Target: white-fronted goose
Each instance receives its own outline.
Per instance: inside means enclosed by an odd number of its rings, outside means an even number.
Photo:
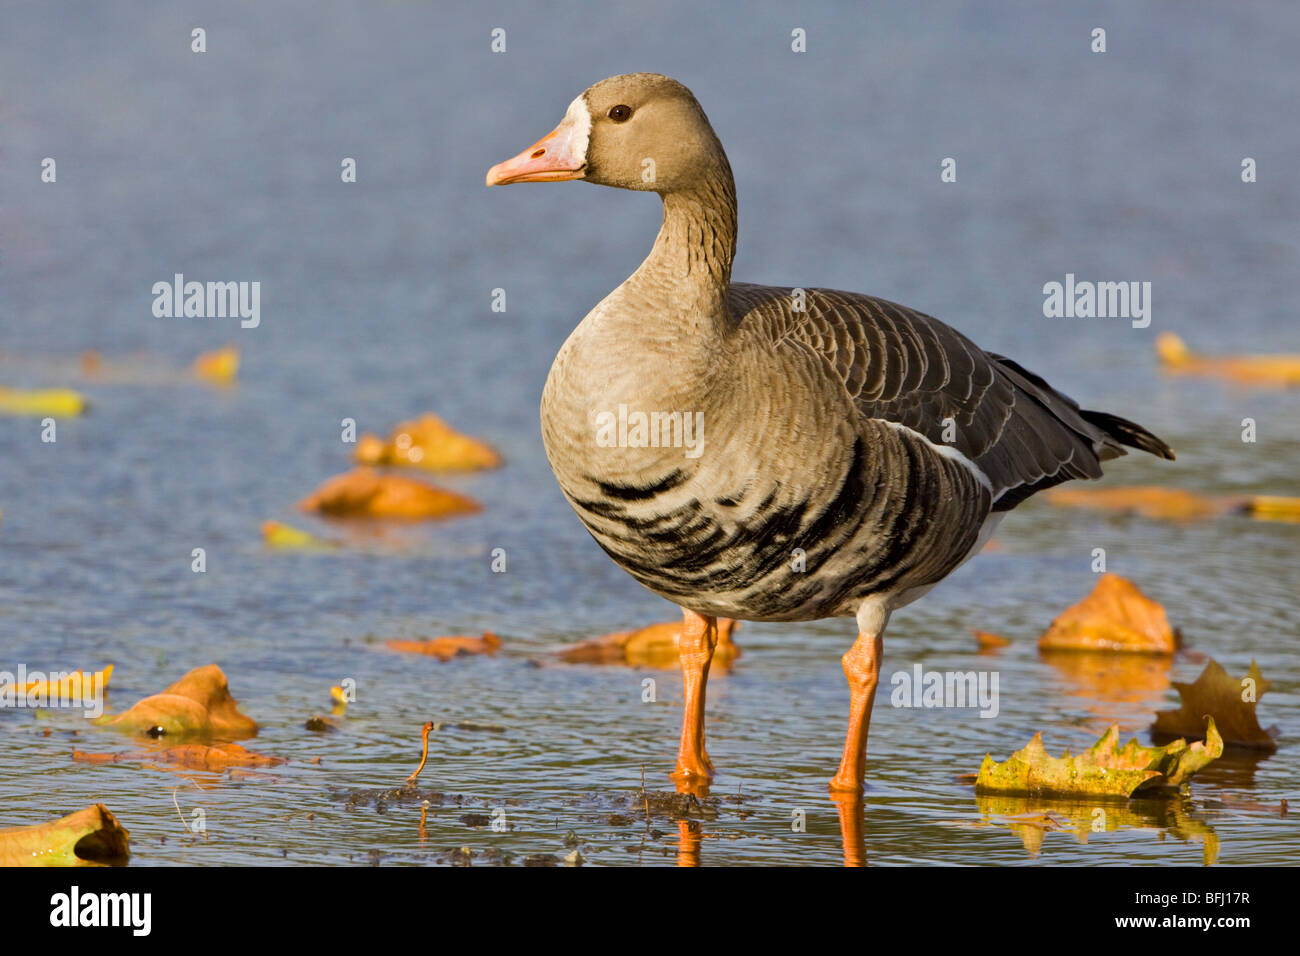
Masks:
[[[1100,463],[1134,447],[1172,460],[1172,449],[1148,431],[1115,415],[1085,410],[1012,360],[982,350],[942,322],[903,306],[857,293],[732,283],[737,214],[733,177],[724,150],[691,91],[661,74],[629,74],[603,80],[573,100],[558,128],[531,148],[488,171],[487,185],[575,179],[660,194],[665,217],[653,249],[639,268],[585,317],[560,349],[542,397],[541,424],[549,461],[566,497],[599,545],[643,585],[684,608],[685,624],[680,644],[686,702],[675,780],[704,782],[713,772],[704,744],[705,687],[719,616],[759,621],[798,621],[856,614],[860,636],[842,661],[852,694],[848,735],[832,790],[857,793],[861,790],[869,720],[889,613],[926,592],[976,552],[1005,513],[1034,493],[1069,479],[1101,477]]]

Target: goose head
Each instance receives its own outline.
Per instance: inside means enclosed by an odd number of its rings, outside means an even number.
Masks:
[[[589,87],[570,104],[561,122],[550,134],[516,156],[492,167],[485,178],[488,186],[527,182],[546,182],[579,179],[602,185],[667,194],[690,189],[694,184],[727,167],[725,154],[701,107],[689,89],[669,77],[649,72],[614,76]]]

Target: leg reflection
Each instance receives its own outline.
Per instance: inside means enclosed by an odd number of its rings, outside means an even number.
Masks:
[[[843,847],[844,863],[845,867],[866,867],[866,857],[864,815],[864,801],[860,793],[841,792],[832,792],[831,801],[837,805]]]
[[[679,843],[677,857],[677,867],[697,867],[701,866],[700,853],[701,840],[703,836],[702,821],[695,819],[679,819]],[[691,795],[702,804],[709,794],[708,783],[697,777],[676,781],[676,789],[678,793]]]

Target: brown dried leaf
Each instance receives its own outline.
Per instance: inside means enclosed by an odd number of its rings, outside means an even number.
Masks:
[[[1181,698],[1179,710],[1158,712],[1151,730],[1153,735],[1163,738],[1177,736],[1193,739],[1203,735],[1204,715],[1212,716],[1226,744],[1233,747],[1274,752],[1278,748],[1275,739],[1277,728],[1262,729],[1258,721],[1256,710],[1258,700],[1272,684],[1263,678],[1254,660],[1247,675],[1240,679],[1231,677],[1217,661],[1211,659],[1194,683],[1173,682]]]

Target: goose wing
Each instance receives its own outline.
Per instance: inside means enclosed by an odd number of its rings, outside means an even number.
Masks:
[[[1168,446],[1141,427],[1116,416],[1080,409],[1077,403],[1013,361],[986,351],[937,319],[898,304],[865,295],[820,289],[804,290],[801,304],[794,289],[741,284],[730,286],[730,306],[739,327],[753,330],[772,347],[788,346],[813,350],[824,361],[833,382],[843,385],[864,417],[881,420],[916,432],[936,446],[956,449],[991,485],[995,511],[1008,510],[1035,492],[1071,479],[1101,477],[1100,462],[1124,454],[1124,444],[1172,459]]]

